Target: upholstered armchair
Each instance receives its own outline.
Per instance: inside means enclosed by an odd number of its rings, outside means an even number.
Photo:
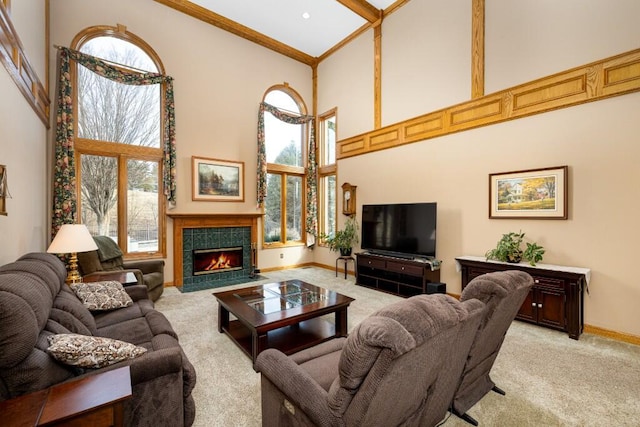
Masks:
[[[357,325],[348,337],[331,340],[289,356],[275,349],[264,350],[257,358],[256,367],[261,374],[262,426],[392,426],[397,425],[426,427],[435,425],[445,417],[458,382],[470,347],[484,312],[484,304],[475,300],[460,302],[446,294],[415,296],[389,306],[375,313]]]
[[[452,405],[452,412],[469,423],[478,426],[477,421],[466,412],[491,390],[503,395],[504,391],[497,387],[490,377],[490,372],[497,357],[508,329],[533,285],[533,278],[528,274],[521,271],[503,271],[484,274],[470,281],[463,291],[460,300],[464,301],[476,299],[485,303],[487,308],[486,314],[479,327],[463,371],[461,380],[455,393]]]
[[[80,272],[83,276],[90,274],[99,275],[115,271],[129,271],[135,274],[139,284],[146,285],[150,297],[154,302],[160,297],[164,289],[164,260],[142,260],[124,261],[122,251],[112,239],[106,236],[93,236],[95,242],[99,250],[81,253],[78,253],[78,264]]]

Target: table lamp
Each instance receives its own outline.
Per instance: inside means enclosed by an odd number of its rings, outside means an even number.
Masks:
[[[81,282],[82,278],[78,271],[78,264],[77,253],[98,250],[97,246],[87,228],[84,224],[63,224],[47,250],[48,253],[63,254],[71,254],[69,259],[68,274],[66,280],[66,284]]]

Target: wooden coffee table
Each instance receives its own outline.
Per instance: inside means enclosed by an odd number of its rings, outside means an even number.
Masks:
[[[298,280],[290,280],[285,282],[267,284],[221,292],[213,293],[218,301],[218,331],[228,335],[251,359],[254,364],[259,353],[268,348],[275,348],[288,355],[332,338],[347,335],[347,308],[354,299],[344,295]],[[335,325],[318,317],[335,312]],[[230,320],[230,314],[234,316],[237,320]]]

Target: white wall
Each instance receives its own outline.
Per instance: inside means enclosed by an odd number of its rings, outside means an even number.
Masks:
[[[0,265],[13,261],[20,256],[28,252],[45,250],[48,245],[47,226],[50,216],[47,210],[47,167],[44,154],[46,150],[46,128],[16,85],[4,67],[0,67],[0,163],[7,166],[9,188],[12,198],[6,201],[8,216],[0,216]],[[25,0],[11,3],[11,16],[17,18],[14,24],[32,66],[44,85],[44,16],[44,2],[37,0]],[[33,31],[29,31],[32,26],[38,27]]]
[[[312,87],[311,68],[158,3],[149,1],[116,0],[108,2],[88,2],[81,0],[53,0],[51,6],[51,43],[68,46],[76,34],[89,26],[121,24],[151,45],[163,62],[166,73],[174,78],[177,137],[177,205],[173,212],[203,213],[256,212],[256,136],[258,107],[266,90],[271,86],[286,82],[302,96],[308,108],[312,108]],[[191,158],[195,156],[245,162],[245,203],[191,201]],[[258,256],[260,268],[294,265],[311,261],[313,253],[304,248],[293,248],[261,250]],[[172,224],[169,220],[167,248],[168,256],[164,280],[173,281]]]
[[[437,257],[444,261],[441,274],[449,292],[460,293],[460,274],[456,272],[454,258],[461,255],[482,255],[494,246],[504,232],[523,230],[528,238],[547,248],[544,263],[584,267],[592,269],[590,293],[585,295],[585,320],[587,324],[620,332],[640,335],[636,303],[640,297],[640,287],[632,267],[640,231],[635,225],[635,213],[640,207],[640,201],[633,193],[639,178],[640,147],[637,143],[640,126],[637,116],[640,93],[623,96],[455,134],[338,161],[339,186],[345,181],[357,186],[358,211],[366,203],[436,201],[438,205]],[[640,28],[637,24],[640,3],[629,1],[611,2],[603,0],[557,2],[532,0],[511,1],[487,0],[486,53],[487,93],[639,47]],[[384,124],[404,120],[470,98],[470,32],[461,29],[470,24],[470,2],[430,2],[414,0],[391,15],[383,24],[383,88],[382,107]],[[488,174],[561,165],[569,165],[569,220],[488,220]],[[448,56],[437,53],[432,61],[416,53],[441,44],[453,50]],[[448,16],[445,27],[417,24],[429,21],[430,16]],[[319,92],[331,91],[336,82],[321,74]],[[347,133],[338,116],[339,140],[362,132]],[[349,68],[349,58],[342,57],[340,63],[330,64],[335,68]],[[447,28],[460,28],[466,35],[458,40]],[[371,111],[363,110],[357,122],[365,122]],[[430,104],[419,105],[420,99],[429,99]],[[331,106],[331,99],[323,99],[324,105]],[[337,106],[347,95],[335,100]],[[434,81],[440,84],[436,88],[429,85]]]
[[[640,40],[637,19],[640,14],[640,3],[636,0],[561,0],[486,0],[485,93],[490,93],[568,69],[590,63],[606,57],[638,48]]]
[[[322,89],[318,93],[318,113],[321,114],[337,106],[338,130],[338,135],[355,135],[372,129],[374,125],[374,89],[373,30],[368,30],[320,63],[318,67],[318,87]]]
[[[446,2],[418,1],[413,0],[407,3],[397,12],[390,15],[382,24],[382,125],[384,126],[464,101],[470,98],[471,88],[471,2],[467,0],[451,0]]]

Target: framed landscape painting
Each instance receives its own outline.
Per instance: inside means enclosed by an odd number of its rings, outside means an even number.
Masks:
[[[566,219],[568,218],[568,165],[548,168],[489,174],[489,218]]]
[[[197,201],[219,201],[240,202],[244,202],[244,162],[238,162],[216,159],[192,156],[192,200]]]

